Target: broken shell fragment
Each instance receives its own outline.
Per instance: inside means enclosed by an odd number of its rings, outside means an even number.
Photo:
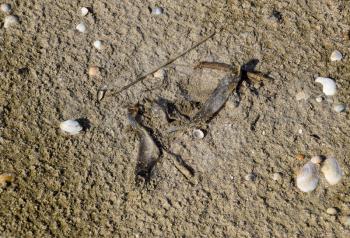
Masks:
[[[330,78],[322,77],[317,77],[315,81],[317,83],[318,83],[322,84],[323,88],[323,93],[328,96],[332,96],[336,94],[336,84],[334,80]]]
[[[323,160],[321,156],[313,156],[310,161],[315,164],[320,164]]]
[[[339,113],[345,111],[346,107],[345,104],[337,104],[333,106],[333,110]]]
[[[8,183],[10,183],[14,181],[14,176],[10,174],[1,174],[0,177],[0,187],[2,187],[6,185]]]
[[[97,100],[100,101],[103,99],[107,90],[107,85],[102,85],[104,86],[101,86],[97,93]]]
[[[0,7],[2,11],[6,13],[10,13],[12,9],[10,4],[5,3],[0,5],[2,6]]]
[[[163,8],[159,7],[155,7],[151,9],[151,14],[155,15],[159,15],[163,14],[164,11]]]
[[[155,78],[164,79],[166,75],[166,73],[164,69],[160,69],[153,74],[153,75]]]
[[[76,28],[79,32],[84,33],[85,32],[87,28],[85,24],[83,23],[81,23],[77,25]]]
[[[89,9],[86,7],[82,7],[81,10],[81,14],[82,16],[86,16],[89,12]]]
[[[204,132],[202,130],[198,129],[194,129],[192,133],[193,137],[196,139],[203,139],[204,137]]]
[[[341,179],[343,175],[343,173],[338,162],[337,161],[334,157],[328,157],[323,163],[321,169],[326,179],[329,184],[334,185],[338,183]]]
[[[11,15],[6,17],[5,16],[4,23],[4,28],[8,28],[19,23],[19,18],[17,16]]]
[[[297,175],[296,182],[297,186],[301,191],[306,192],[310,192],[316,189],[319,179],[318,165],[317,165],[310,161],[311,162],[306,163],[299,171]]]
[[[324,101],[323,100],[322,96],[318,96],[318,98],[317,96],[315,100],[320,103],[320,102]]]
[[[60,123],[60,129],[65,132],[66,132],[71,135],[75,135],[79,133],[83,128],[78,121],[74,120],[67,120],[65,121]]]
[[[332,207],[331,207],[327,209],[326,212],[327,214],[332,215],[336,215],[338,211],[337,210],[336,208]]]
[[[275,173],[272,175],[272,179],[275,181],[281,180],[282,178],[282,177],[281,173],[277,173],[279,172]]]
[[[342,59],[342,55],[338,50],[334,50],[331,54],[330,59],[332,61],[340,61]]]
[[[254,181],[256,179],[256,175],[254,173],[250,173],[246,175],[244,176],[246,177],[244,177],[246,181]]]

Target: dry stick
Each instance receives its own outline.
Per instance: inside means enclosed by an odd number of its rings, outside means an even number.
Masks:
[[[135,81],[125,86],[119,90],[115,92],[113,92],[108,96],[115,96],[128,89],[134,85],[138,83],[143,81],[147,76],[156,72],[160,69],[165,67],[169,65],[178,59],[186,54],[190,51],[196,48],[211,38],[216,34],[216,31],[214,32],[197,43],[188,49],[171,59],[164,64],[158,67],[150,72],[146,73],[145,75],[141,76],[135,80]]]

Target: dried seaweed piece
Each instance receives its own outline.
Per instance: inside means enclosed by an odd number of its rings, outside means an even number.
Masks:
[[[216,88],[204,104],[201,109],[192,119],[193,122],[203,121],[205,122],[211,119],[214,115],[220,111],[220,110],[224,105],[228,99],[229,97],[237,86],[241,79],[240,75],[229,74],[226,76],[221,80]]]
[[[138,108],[132,107],[134,108],[129,108],[128,119],[131,125],[137,132],[140,139],[136,170],[135,173],[137,177],[139,176],[145,179],[146,182],[150,180],[152,170],[160,158],[161,152],[151,135],[149,133],[146,127],[142,126],[137,120],[138,112]]]
[[[10,174],[1,174],[0,177],[0,187],[2,187],[6,185],[8,183],[10,183],[14,181],[14,176]]]
[[[257,71],[252,71],[254,72],[247,72],[247,76],[248,80],[249,80],[253,83],[255,83],[253,84],[259,83],[267,79],[269,79],[269,77],[267,75]]]
[[[233,70],[233,66],[228,64],[216,62],[210,62],[202,61],[204,62],[199,62],[195,67],[194,65],[194,69],[201,69],[205,68],[219,70],[223,71],[232,72]]]

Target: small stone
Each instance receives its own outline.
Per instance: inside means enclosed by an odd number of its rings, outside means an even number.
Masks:
[[[344,104],[337,104],[333,106],[333,110],[339,113],[345,111],[346,107],[346,105]]]
[[[344,216],[342,219],[343,224],[346,226],[350,226],[350,216]]]
[[[95,66],[90,66],[88,70],[88,74],[90,77],[94,77],[98,75],[99,73],[99,67]]]
[[[93,45],[96,49],[101,50],[102,48],[102,42],[99,40],[97,40],[93,42]]]
[[[337,213],[337,209],[333,207],[331,207],[327,209],[326,212],[327,214],[332,215],[336,215]]]
[[[297,160],[301,161],[305,159],[305,155],[301,154],[297,154],[296,157]]]
[[[87,29],[85,24],[83,23],[81,23],[77,25],[76,28],[79,32],[84,33],[86,30]]]
[[[323,100],[322,96],[318,96],[318,98],[317,96],[315,100],[320,103],[320,102],[324,101]]]
[[[2,6],[0,7],[2,11],[6,13],[10,13],[12,9],[10,4],[5,3],[0,5]]]
[[[11,15],[6,17],[5,16],[4,23],[4,28],[8,28],[14,25],[19,24],[19,18],[17,16]]]
[[[203,139],[204,137],[205,136],[203,131],[199,129],[194,129],[192,134],[195,139]]]
[[[166,73],[164,69],[160,69],[154,73],[153,76],[156,78],[160,79],[164,79],[166,75]]]
[[[275,173],[272,175],[272,179],[275,181],[281,180],[282,178],[282,177],[281,173]]]
[[[159,15],[163,14],[164,11],[163,8],[159,7],[155,7],[151,9],[151,14],[155,15]]]
[[[299,134],[302,134],[303,132],[302,128],[301,130],[300,128],[298,131]]]
[[[303,100],[307,100],[309,97],[309,95],[303,91],[299,92],[298,92],[295,97],[296,97],[297,102],[298,101]]]
[[[335,50],[331,53],[330,60],[333,61],[340,61],[342,59],[342,55],[341,52],[337,51],[339,50]]]
[[[86,7],[82,7],[81,10],[81,14],[82,16],[86,16],[89,12],[89,9]]]
[[[246,181],[254,181],[256,177],[255,174],[251,173],[248,174],[244,177]]]

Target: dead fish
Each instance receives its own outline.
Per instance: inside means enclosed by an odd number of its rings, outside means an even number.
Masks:
[[[241,79],[240,74],[236,75],[232,74],[229,74],[226,76],[221,80],[216,88],[209,97],[204,104],[201,109],[192,119],[194,122],[201,121],[207,121],[211,119],[224,105],[228,99],[229,97],[237,86]],[[240,70],[237,71],[240,72]]]
[[[143,177],[147,182],[150,178],[151,174],[153,168],[156,164],[160,158],[161,152],[156,144],[154,140],[145,127],[138,122],[136,118],[137,118],[137,109],[133,108],[129,108],[128,119],[130,124],[135,130],[137,132],[140,139],[139,146],[138,156],[137,160],[136,175]]]
[[[6,185],[8,183],[10,183],[14,181],[14,176],[10,174],[1,174],[0,177],[0,187],[2,187]]]

